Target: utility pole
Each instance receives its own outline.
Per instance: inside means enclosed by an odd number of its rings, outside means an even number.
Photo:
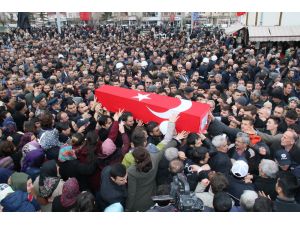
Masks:
[[[59,12],[56,12],[56,17],[57,25],[58,33],[61,34],[61,27],[60,14]]]

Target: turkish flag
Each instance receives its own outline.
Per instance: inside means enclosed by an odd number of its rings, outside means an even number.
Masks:
[[[92,13],[88,12],[80,12],[80,19],[83,21],[89,21],[90,19],[90,14]]]
[[[207,120],[210,107],[209,105],[182,99],[175,98],[156,94],[143,92],[117,87],[107,85],[103,85],[94,92],[99,102],[110,111],[115,112],[121,109],[131,112],[135,118],[141,120],[145,123],[150,121],[154,121],[160,124],[161,123],[168,120],[170,116],[175,113],[178,113],[180,117],[176,123],[176,128],[179,132],[183,130],[193,132],[203,132],[207,127]]]
[[[238,12],[237,11],[236,16],[238,16],[238,17],[243,15],[247,13],[245,12]]]

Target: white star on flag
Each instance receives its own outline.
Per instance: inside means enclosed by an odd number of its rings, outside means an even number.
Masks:
[[[145,94],[145,95],[138,93],[138,96],[131,97],[134,98],[140,99],[138,100],[141,101],[145,99],[152,99],[148,97],[150,94]]]

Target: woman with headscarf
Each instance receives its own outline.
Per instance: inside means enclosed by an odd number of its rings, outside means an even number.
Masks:
[[[44,163],[41,168],[39,178],[38,176],[34,182],[34,188],[37,196],[37,200],[38,200],[41,206],[42,211],[49,212],[51,212],[53,199],[57,196],[61,195],[64,182],[60,177],[58,172],[59,168],[55,160],[49,160]]]
[[[14,172],[10,177],[8,180],[8,183],[12,188],[15,191],[19,190],[25,192],[34,196],[34,192],[33,187],[32,180],[28,174],[20,172]]]
[[[59,173],[64,181],[68,181],[68,178],[75,177],[78,181],[80,188],[81,191],[90,189],[89,185],[88,184],[88,177],[92,175],[96,172],[97,166],[97,160],[95,159],[91,161],[88,163],[81,163],[77,158],[74,149],[69,145],[65,145],[60,148],[58,159],[59,167]]]
[[[35,135],[33,134],[35,133],[29,132],[25,133],[20,139],[20,142],[18,146],[18,149],[21,150],[22,150],[23,147],[28,143],[36,139]]]
[[[79,185],[77,179],[75,178],[70,178],[64,183],[62,193],[61,195],[54,198],[52,205],[52,212],[69,212],[75,205],[77,197],[80,193],[79,189]]]
[[[22,150],[22,154],[23,156],[21,160],[21,171],[27,173],[32,178],[33,182],[40,173],[40,168],[42,165],[45,159],[45,154],[39,143],[35,140],[33,140],[23,146]]]
[[[11,142],[6,140],[0,142],[0,167],[9,169],[14,170],[16,169],[16,165],[17,163],[15,159],[17,154],[14,144]]]

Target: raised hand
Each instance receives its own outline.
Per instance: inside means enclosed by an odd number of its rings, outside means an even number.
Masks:
[[[187,138],[187,137],[189,133],[190,132],[185,131],[181,131],[183,132],[178,133],[176,137],[176,139],[181,140]]]
[[[122,114],[123,114],[124,110],[125,109],[120,110],[119,108],[119,111],[115,113],[113,117],[114,121],[118,121]]]
[[[169,119],[169,122],[177,123],[175,122],[179,119],[180,115],[179,117],[178,113],[175,113],[171,115]]]
[[[119,124],[119,132],[122,134],[126,133],[125,132],[124,123],[122,120]]]
[[[182,151],[178,151],[178,156],[180,160],[186,160],[187,158],[184,152]]]
[[[137,124],[137,126],[139,126],[140,127],[144,125],[143,121],[141,120],[136,120]]]

